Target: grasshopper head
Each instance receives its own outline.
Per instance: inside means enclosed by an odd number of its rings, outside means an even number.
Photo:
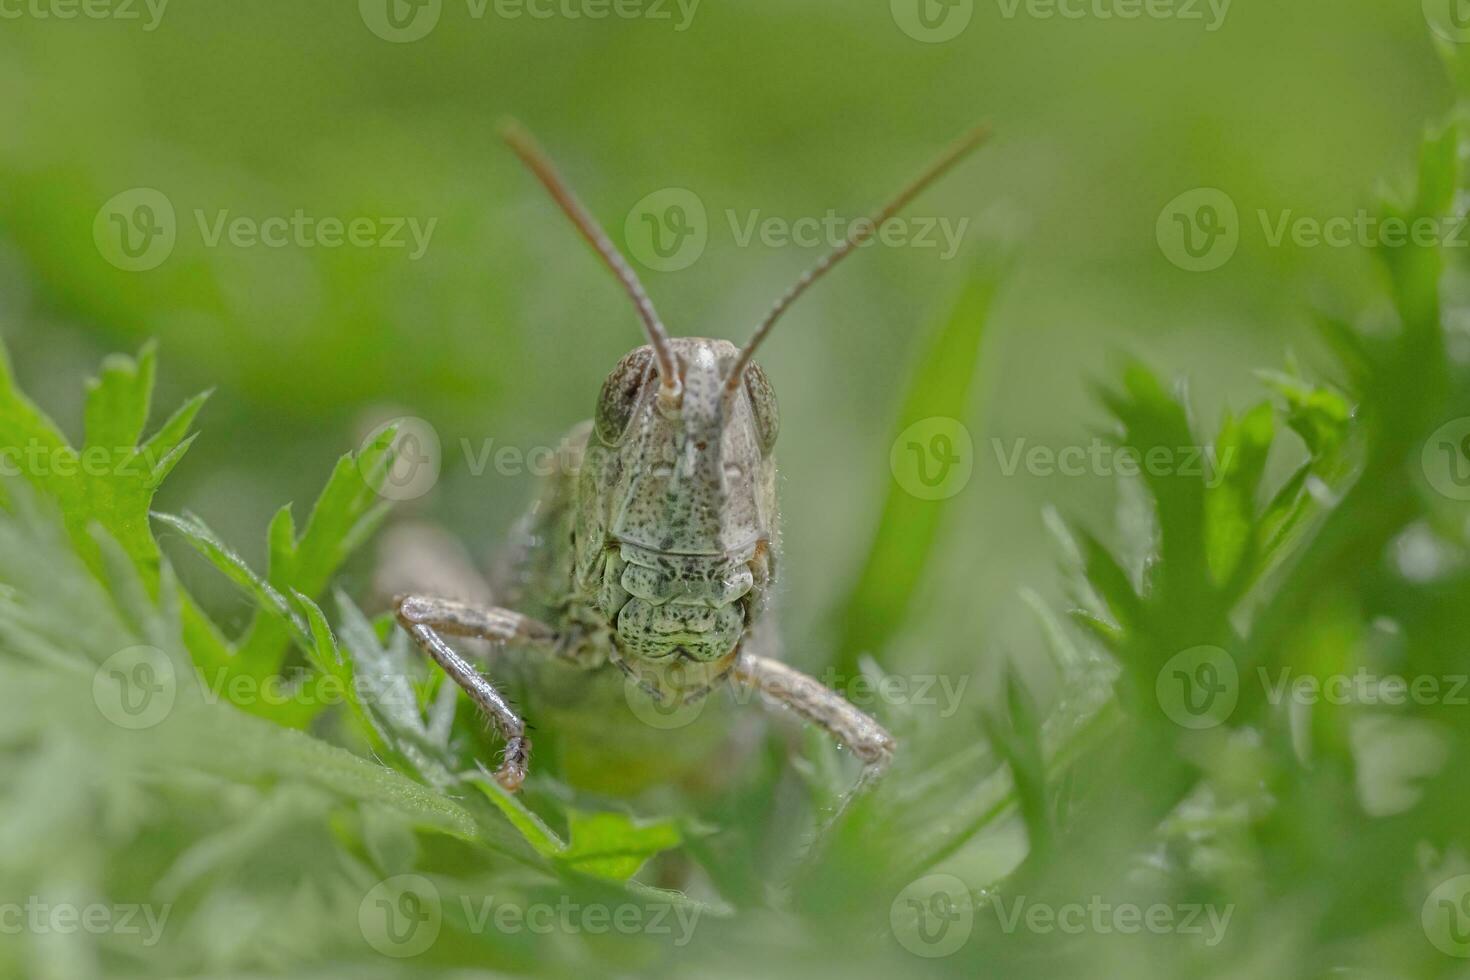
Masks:
[[[680,663],[693,682],[704,673],[696,665],[726,666],[745,630],[753,604],[763,603],[769,581],[776,520],[775,471],[772,451],[779,427],[775,397],[760,367],[748,365],[738,385],[728,383],[740,351],[729,341],[679,337],[670,342],[678,365],[680,398],[670,402],[651,347],[641,347],[626,355],[606,380],[597,408],[588,465],[582,474],[582,532],[602,542],[601,605],[613,623],[623,667],[640,676]]]
[[[626,355],[604,383],[594,423],[599,444],[618,458],[617,489],[608,530],[621,542],[662,555],[723,556],[746,551],[771,532],[773,502],[762,496],[779,424],[775,397],[762,370],[751,364],[741,385],[731,390],[727,385],[728,372],[740,353],[730,342],[700,338],[678,338],[671,341],[679,364],[682,396],[675,405],[665,402],[651,349],[645,345]]]

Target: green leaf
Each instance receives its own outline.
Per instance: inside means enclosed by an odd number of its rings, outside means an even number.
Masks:
[[[1088,532],[1077,529],[1075,533],[1082,551],[1084,572],[1087,580],[1118,624],[1125,630],[1134,628],[1142,621],[1144,614],[1142,602],[1126,572],[1110,551]]]
[[[833,656],[838,676],[856,677],[863,654],[877,655],[901,627],[937,541],[946,501],[919,499],[891,480],[866,558],[834,621],[838,637]],[[910,379],[895,434],[917,422],[937,416],[961,421],[969,417],[970,397],[990,309],[1004,270],[993,265],[976,270],[949,316],[930,339]]]
[[[299,593],[314,599],[322,595],[342,563],[378,528],[392,506],[375,492],[391,459],[396,430],[388,426],[358,453],[349,453],[340,458],[298,538],[290,504],[278,510],[268,530],[270,563],[266,581],[280,593]],[[239,645],[241,659],[248,664],[280,664],[290,635],[278,618],[266,613],[257,617]]]
[[[277,621],[303,652],[310,656],[316,652],[316,644],[286,598],[269,583],[255,573],[241,557],[222,542],[202,520],[187,511],[182,517],[158,512],[154,516],[158,522],[183,535],[186,541],[254,601],[258,610]],[[239,668],[256,676],[265,676],[272,665],[249,662],[240,657]]]
[[[640,822],[620,812],[586,813],[573,809],[568,812],[570,843],[560,856],[562,863],[582,873],[613,880],[631,879],[655,854],[680,846],[682,838],[678,825],[672,820]]]
[[[156,345],[150,342],[141,351],[136,361],[121,355],[110,355],[103,361],[100,376],[89,381],[85,415],[86,449],[102,449],[110,452],[131,452],[140,438],[147,421],[156,371]]]
[[[1041,731],[1041,721],[1036,704],[1014,668],[1008,664],[1003,669],[1005,698],[1003,705],[992,705],[981,716],[988,739],[1009,765],[1019,805],[1028,833],[1031,861],[1044,856],[1049,847],[1053,831],[1048,800],[1047,777]]]
[[[1274,435],[1274,412],[1270,402],[1262,402],[1239,419],[1227,416],[1214,447],[1215,470],[1206,491],[1206,547],[1212,578],[1216,585],[1233,590],[1231,584],[1237,573],[1253,564],[1256,539],[1256,500]]]
[[[603,811],[592,813],[568,809],[569,842],[564,842],[515,796],[499,785],[490,774],[473,782],[538,853],[575,872],[615,881],[630,880],[655,854],[681,846],[682,836],[678,824],[672,820],[641,822],[621,812]]]
[[[174,414],[151,439],[137,446],[149,415],[157,357],[152,345],[145,347],[136,360],[118,355],[107,358],[97,379],[89,383],[85,414],[87,437],[82,451],[75,450],[58,428],[16,386],[6,352],[0,344],[0,453],[17,462],[26,480],[60,505],[63,518],[88,565],[101,574],[101,557],[88,528],[95,523],[112,535],[143,572],[151,589],[155,585],[160,554],[147,522],[153,496],[163,478],[176,466],[191,442],[186,433],[208,395],[195,396]]]
[[[1168,392],[1148,368],[1134,361],[1124,369],[1122,391],[1104,390],[1100,397],[1123,426],[1122,445],[1133,451],[1140,462],[1143,481],[1154,498],[1159,530],[1159,571],[1161,578],[1158,602],[1184,607],[1199,601],[1207,589],[1208,577],[1202,529],[1204,525],[1204,480],[1200,474],[1189,472],[1182,462],[1201,448],[1193,433],[1183,399]],[[1150,462],[1159,458],[1171,462],[1163,467]]]

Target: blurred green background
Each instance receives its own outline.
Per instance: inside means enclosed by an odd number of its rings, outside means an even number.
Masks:
[[[535,492],[531,474],[472,473],[459,444],[543,448],[590,414],[604,374],[642,337],[626,298],[496,136],[497,122],[513,115],[534,131],[618,242],[645,197],[670,187],[691,190],[708,211],[708,246],[689,267],[663,273],[634,262],[672,332],[743,340],[772,301],[823,249],[738,242],[726,217],[859,215],[875,206],[967,127],[988,122],[994,140],[907,212],[971,223],[959,254],[907,247],[865,249],[823,282],[781,324],[760,357],[782,403],[783,631],[787,660],[818,669],[833,655],[839,605],[852,588],[887,492],[895,423],[928,333],[952,311],[967,284],[1008,256],[984,338],[967,425],[975,445],[973,480],[948,504],[942,539],[884,667],[994,677],[1007,655],[1030,677],[1046,673],[1041,630],[1019,589],[1063,605],[1064,583],[1043,517],[1048,504],[1110,538],[1127,536],[1131,501],[1113,478],[1007,473],[999,454],[1017,445],[1084,446],[1108,421],[1094,393],[1129,353],[1188,381],[1201,432],[1261,397],[1255,369],[1280,365],[1287,350],[1320,364],[1313,314],[1388,313],[1381,265],[1363,248],[1273,246],[1258,215],[1325,218],[1371,210],[1382,182],[1410,187],[1424,127],[1455,104],[1424,10],[1416,3],[1235,0],[1220,19],[1201,3],[1197,19],[1040,16],[1034,6],[975,0],[967,26],[940,44],[913,37],[905,1],[806,5],[753,0],[660,6],[667,17],[514,17],[448,0],[424,37],[398,44],[373,31],[381,4],[172,1],[157,19],[60,19],[40,0],[0,6],[0,329],[22,387],[73,436],[82,425],[79,385],[104,354],[160,341],[159,405],[214,387],[195,447],[158,496],[158,510],[194,510],[259,569],[269,518],[284,501],[310,502],[338,459],[386,417],[408,414],[430,421],[447,447],[444,475],[432,493],[398,511],[445,525],[485,565]],[[195,215],[264,218],[300,211],[317,218],[400,217],[434,225],[427,248],[210,246]],[[1218,269],[1194,273],[1171,261],[1157,230],[1167,204],[1195,188],[1219,188],[1238,208],[1239,249]],[[177,244],[157,268],[131,272],[110,261],[93,228],[115,196],[137,187],[160,191],[177,213]],[[766,940],[761,968],[818,973],[837,949],[801,941],[802,921],[765,911],[741,926]],[[248,625],[253,609],[171,535],[162,536],[187,585],[230,633]],[[364,596],[376,559],[369,549],[347,569],[345,587]],[[968,866],[1004,871],[1008,860],[983,851]],[[734,977],[750,973],[715,955],[699,962]],[[534,951],[508,960],[534,970]],[[1291,467],[1277,449],[1272,473]]]
[[[1406,173],[1423,123],[1450,103],[1422,12],[1411,3],[1237,3],[1213,33],[1206,21],[1037,18],[982,2],[959,37],[930,45],[907,35],[884,2],[807,8],[705,1],[682,32],[671,19],[507,19],[450,1],[426,38],[396,45],[372,34],[351,4],[170,4],[153,32],[141,21],[6,20],[0,41],[6,97],[0,105],[0,297],[20,378],[64,424],[79,419],[72,384],[105,352],[160,338],[165,398],[217,386],[204,437],[165,490],[164,506],[193,508],[248,551],[279,502],[311,499],[336,454],[356,444],[368,417],[411,412],[432,421],[446,444],[544,446],[589,412],[604,374],[641,337],[627,301],[495,135],[496,122],[512,114],[534,130],[616,238],[637,201],[664,186],[693,189],[712,216],[708,249],[687,270],[640,273],[674,332],[739,339],[820,250],[738,245],[722,215],[858,215],[876,205],[965,127],[989,121],[995,141],[909,212],[973,220],[963,252],[949,262],[919,248],[866,249],[800,304],[762,356],[781,401],[787,584],[784,627],[792,654],[825,641],[827,608],[861,552],[883,486],[892,422],[917,330],[951,306],[982,240],[1015,241],[1020,252],[992,319],[973,419],[978,476],[958,501],[943,573],[931,576],[914,642],[925,656],[974,657],[976,630],[991,643],[1009,633],[1016,582],[1044,585],[1051,572],[1038,513],[1043,500],[1106,515],[1110,481],[1001,475],[991,439],[1061,446],[1086,441],[1099,413],[1086,385],[1107,375],[1109,352],[1132,349],[1191,378],[1206,410],[1251,387],[1250,371],[1302,339],[1317,294],[1350,309],[1375,283],[1359,250],[1269,248],[1254,213],[1352,214],[1383,175]],[[439,221],[420,261],[397,249],[206,248],[192,214],[289,215],[299,207],[314,216],[412,216]],[[1209,275],[1181,271],[1160,252],[1154,223],[1167,201],[1198,186],[1223,188],[1241,208],[1242,244],[1232,261]],[[165,192],[180,216],[177,248],[157,270],[129,274],[105,262],[92,239],[93,217],[114,194],[140,185]],[[431,510],[483,555],[530,500],[533,477],[471,476],[455,452]]]

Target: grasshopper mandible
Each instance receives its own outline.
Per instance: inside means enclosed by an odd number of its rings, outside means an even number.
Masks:
[[[753,355],[791,304],[920,192],[986,139],[983,128],[967,134],[803,276],[774,304],[743,349],[725,340],[670,336],[633,270],[529,134],[510,123],[502,134],[626,290],[642,322],[649,343],[626,354],[606,379],[593,417],[567,435],[543,497],[523,525],[522,548],[508,609],[416,594],[395,599],[396,620],[481,710],[506,744],[495,778],[506,790],[516,791],[527,777],[531,748],[526,723],[497,686],[448,643],[446,637],[473,638],[525,649],[528,656],[574,669],[587,678],[635,689],[658,705],[692,705],[729,680],[823,728],[861,760],[864,769],[849,799],[883,774],[894,755],[895,741],[884,728],[833,690],[773,658],[767,614],[777,569],[778,525],[774,448],[779,426],[775,394]]]

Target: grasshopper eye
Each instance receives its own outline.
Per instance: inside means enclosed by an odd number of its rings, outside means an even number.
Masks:
[[[653,358],[650,350],[645,347],[631,352],[623,358],[606,379],[598,403],[594,424],[598,435],[606,445],[615,445],[621,441],[628,427],[641,392],[652,370]]]
[[[779,415],[776,397],[764,371],[756,363],[750,363],[746,369],[744,381],[752,408],[763,454],[769,454],[773,448],[779,433]]]

